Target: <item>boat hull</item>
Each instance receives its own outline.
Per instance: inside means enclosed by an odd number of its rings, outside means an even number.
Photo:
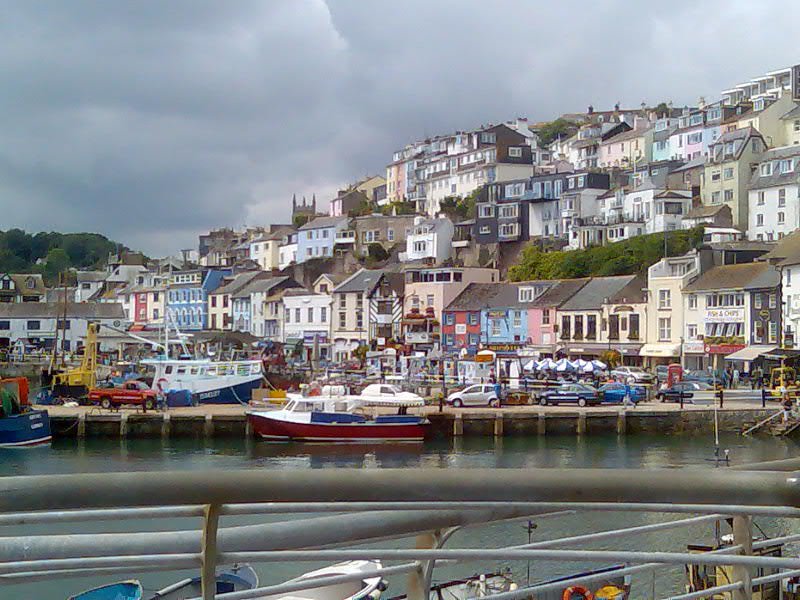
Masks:
[[[9,448],[41,445],[48,443],[52,440],[48,411],[40,410],[33,410],[21,414],[0,418],[0,448]]]
[[[192,391],[192,401],[196,404],[233,404],[246,403],[251,400],[253,390],[259,388],[261,384],[261,378],[253,380],[209,390],[197,391]]]
[[[305,423],[282,420],[271,417],[267,414],[249,413],[248,418],[255,435],[263,439],[285,441],[290,440],[316,442],[387,442],[392,441],[401,442],[423,442],[427,429],[427,423],[378,423],[370,421],[358,423]]]

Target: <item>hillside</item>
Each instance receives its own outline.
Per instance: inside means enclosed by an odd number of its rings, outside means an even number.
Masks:
[[[9,272],[20,273],[29,272],[42,273],[49,284],[57,281],[59,273],[71,268],[86,269],[102,267],[110,254],[118,251],[122,246],[97,233],[76,233],[40,232],[33,235],[19,229],[12,229],[0,232],[0,272]]]
[[[519,264],[510,267],[508,276],[511,281],[558,279],[594,276],[607,276],[633,274],[643,271],[664,256],[664,234],[659,233],[637,237],[600,247],[592,247],[585,250],[542,252],[538,246],[532,245],[525,248],[520,256]],[[680,255],[700,246],[702,242],[703,228],[699,227],[689,230],[668,232],[667,250],[669,256]]]

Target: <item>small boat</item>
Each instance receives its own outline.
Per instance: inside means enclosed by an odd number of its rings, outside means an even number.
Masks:
[[[139,581],[125,581],[102,586],[72,596],[67,600],[142,600],[143,590]]]
[[[251,400],[253,390],[261,386],[263,377],[261,360],[216,361],[208,360],[175,360],[154,359],[142,361],[142,364],[152,369],[153,389],[165,394],[171,390],[189,390],[193,404],[231,404],[246,403]]]
[[[260,600],[364,600],[368,598],[372,600],[378,600],[386,587],[385,583],[380,576],[369,577],[365,575],[364,579],[342,583],[335,583],[279,595],[265,596]],[[311,579],[362,573],[366,574],[382,567],[381,562],[376,560],[354,560],[340,563],[304,574],[286,583],[301,582]]]
[[[258,577],[254,570],[248,565],[235,565],[228,569],[218,571],[216,575],[216,594],[221,594],[249,590],[258,587]],[[186,600],[202,596],[202,578],[198,576],[177,582],[157,592],[147,600]]]
[[[0,448],[22,447],[40,445],[50,443],[52,438],[50,427],[49,414],[44,410],[39,410],[31,408],[28,397],[28,380],[23,377],[0,379]]]
[[[424,417],[406,414],[408,406],[420,406],[423,401],[411,400],[394,401],[386,398],[373,398],[358,396],[334,396],[330,395],[310,396],[289,395],[289,400],[285,407],[278,410],[251,410],[247,413],[249,422],[256,436],[268,440],[290,440],[320,442],[324,441],[369,443],[374,442],[422,442],[430,422]],[[363,414],[362,409],[369,406],[393,407],[399,409],[398,414],[379,415],[372,417]]]

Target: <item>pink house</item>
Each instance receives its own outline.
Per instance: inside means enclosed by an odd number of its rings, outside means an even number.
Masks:
[[[589,280],[588,277],[583,279],[561,280],[533,301],[527,311],[529,345],[538,350],[543,356],[554,354],[557,342],[557,326],[558,320],[557,315],[558,307],[577,293]]]

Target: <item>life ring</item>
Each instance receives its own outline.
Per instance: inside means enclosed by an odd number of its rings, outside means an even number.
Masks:
[[[167,379],[163,377],[156,381],[156,387],[161,394],[165,393],[164,384],[168,384],[169,382]]]
[[[577,585],[568,587],[562,592],[562,600],[593,600],[593,595],[590,590],[582,586]]]

